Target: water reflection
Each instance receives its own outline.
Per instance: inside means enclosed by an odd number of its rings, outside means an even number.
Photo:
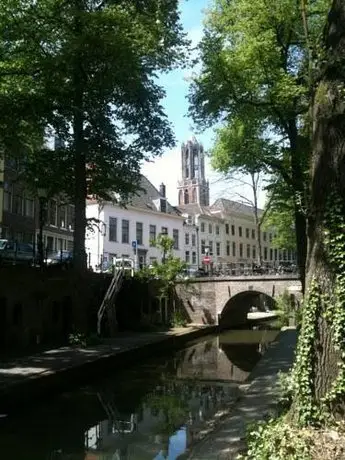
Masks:
[[[245,381],[267,345],[277,335],[276,331],[242,331],[228,332],[203,341],[199,341],[169,358],[153,359],[141,365],[116,374],[92,387],[84,388],[77,392],[62,395],[54,402],[44,407],[38,407],[20,418],[4,420],[0,426],[0,441],[4,458],[19,460],[174,460],[193,442],[198,433],[217,410],[226,408],[235,401],[238,391],[238,383]]]

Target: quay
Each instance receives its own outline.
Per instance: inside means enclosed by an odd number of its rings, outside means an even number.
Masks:
[[[191,340],[214,333],[218,330],[216,326],[191,326],[183,328],[173,328],[167,331],[126,334],[120,334],[117,338],[107,339],[100,345],[84,347],[68,346],[50,350],[4,363],[0,363],[0,414],[5,415],[10,411],[14,412],[24,404],[29,403],[35,398],[51,397],[56,392],[69,390],[75,385],[90,381],[107,372],[115,372],[117,368],[121,368],[134,363],[142,359],[157,355],[182,346]]]

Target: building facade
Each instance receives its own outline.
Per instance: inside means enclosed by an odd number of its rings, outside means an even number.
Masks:
[[[3,177],[3,184],[0,211],[2,205],[1,220],[1,236],[2,238],[25,243],[30,243],[37,247],[37,243],[40,224],[39,210],[40,206],[38,196],[26,187],[24,182],[18,180],[18,169],[14,160],[7,158],[4,160]],[[58,197],[54,197],[43,201],[44,209],[44,217],[43,238],[44,248],[46,253],[53,252],[59,250],[71,250],[73,246],[74,207],[64,202]]]
[[[87,233],[86,248],[90,266],[95,268],[103,264],[112,263],[113,258],[132,258],[138,267],[151,264],[155,261],[161,261],[162,257],[161,250],[155,246],[153,242],[161,234],[165,234],[174,239],[174,253],[176,257],[184,258],[184,244],[183,240],[184,230],[184,219],[179,213],[167,200],[165,194],[165,187],[163,183],[158,191],[144,176],[141,176],[140,191],[127,202],[125,206],[109,202],[101,203],[96,200],[88,199],[86,213],[91,225]],[[133,244],[138,247],[135,251]]]
[[[178,184],[178,198],[179,204],[178,208],[186,223],[184,230],[184,259],[192,267],[196,268],[202,266],[206,258],[208,265],[215,267],[227,264],[233,264],[240,266],[258,264],[260,260],[257,227],[255,223],[254,208],[234,201],[222,198],[209,205],[209,191],[208,182],[205,177],[204,156],[204,150],[200,143],[194,137],[185,144],[182,144],[182,179]],[[296,256],[294,251],[279,250],[272,245],[274,230],[262,231],[260,240],[261,244],[261,262],[267,265],[277,266],[283,261],[295,263]],[[259,215],[264,211],[259,210]]]

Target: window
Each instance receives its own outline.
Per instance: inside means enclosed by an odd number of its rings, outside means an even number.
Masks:
[[[201,254],[205,254],[205,240],[201,240]]]
[[[136,222],[136,236],[137,244],[139,245],[143,245],[143,223],[139,222]]]
[[[196,235],[194,234],[192,234],[192,246],[196,247],[194,246],[196,246]]]
[[[185,253],[185,262],[188,263],[190,262],[190,253],[191,252],[187,251]]]
[[[67,227],[67,220],[66,218],[67,210],[66,206],[61,205],[58,209],[58,224],[59,228],[66,229]]]
[[[228,240],[226,243],[226,255],[229,256],[230,256],[230,243]]]
[[[173,229],[173,236],[174,244],[173,248],[176,250],[180,249],[179,248],[179,230],[177,229]]]
[[[117,218],[111,217],[109,217],[109,241],[116,242],[117,240]]]
[[[220,256],[220,242],[217,242],[216,245],[216,255],[219,256]]]
[[[250,229],[248,228],[246,228],[246,238],[249,239],[250,237]]]
[[[219,225],[216,225],[215,229],[216,235],[219,235],[220,233]]]
[[[209,224],[208,229],[209,230],[209,234],[212,234],[213,228],[212,229],[212,224]]]
[[[189,245],[189,239],[190,241],[189,235],[190,237],[189,233],[186,233],[185,236],[185,244],[188,245]]]
[[[129,243],[129,220],[122,219],[122,243]]]
[[[239,233],[239,237],[242,237],[242,228],[240,225],[238,229]]]
[[[12,193],[11,189],[4,191],[4,210],[7,211],[11,212],[12,210]]]
[[[156,239],[156,225],[150,225],[149,228],[149,238],[151,248],[153,246]]]
[[[232,242],[232,256],[235,257],[236,257],[236,243],[234,242]]]
[[[274,250],[274,260],[277,261],[278,259],[278,251],[276,247]]]
[[[273,250],[271,247],[270,252],[270,261],[274,260],[273,259]]]
[[[263,241],[265,241],[266,243],[267,237],[267,233],[265,232],[263,232]]]
[[[196,256],[196,252],[192,252],[192,264],[196,264],[197,261]]]
[[[32,199],[27,198],[25,201],[25,215],[29,217],[34,217],[34,200]],[[66,223],[66,219],[64,222]],[[64,228],[63,226],[62,228]]]
[[[255,239],[255,229],[252,229],[252,239]]]
[[[57,226],[57,203],[55,200],[51,200],[48,204],[48,224],[52,225],[53,226]]]
[[[272,240],[272,233],[269,233],[269,241],[271,244]]]
[[[160,200],[160,211],[164,213],[168,212],[167,211],[167,206],[166,199],[162,198]]]
[[[168,228],[166,227],[161,227],[161,234],[166,235],[168,235]]]
[[[252,249],[252,258],[255,259],[256,259],[256,246],[253,246]]]
[[[213,241],[209,241],[209,255],[213,255]]]
[[[225,224],[225,230],[226,234],[229,234],[229,224]]]
[[[243,256],[243,245],[241,242],[239,245],[239,257],[242,258]]]
[[[204,233],[205,231],[205,225],[203,221],[200,226],[200,231]]]
[[[23,211],[23,197],[19,195],[14,195],[13,206],[13,213],[17,214],[22,215]]]
[[[247,244],[246,256],[248,260],[249,258],[250,260],[250,252],[251,248],[250,244]]]
[[[74,227],[74,218],[75,214],[74,210],[74,206],[69,205],[67,208],[67,229],[71,231]]]
[[[268,258],[268,251],[267,247],[264,247],[264,260],[267,260]]]
[[[235,234],[235,226],[233,225],[231,225],[231,233],[233,237]]]

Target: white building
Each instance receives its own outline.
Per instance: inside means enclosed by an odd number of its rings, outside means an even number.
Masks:
[[[161,232],[168,235],[175,240],[174,252],[177,257],[184,258],[183,233],[184,219],[176,209],[167,200],[165,196],[165,187],[162,183],[159,191],[142,175],[140,186],[144,191],[139,191],[137,195],[131,197],[125,207],[111,202],[101,203],[95,200],[88,200],[86,210],[87,219],[92,219],[93,224],[92,229],[87,232],[86,249],[89,259],[89,264],[94,268],[104,262],[112,262],[113,257],[135,258],[138,266],[149,264],[156,260],[160,261],[162,257],[162,252],[151,243]],[[137,242],[137,256],[134,255],[133,242]]]

